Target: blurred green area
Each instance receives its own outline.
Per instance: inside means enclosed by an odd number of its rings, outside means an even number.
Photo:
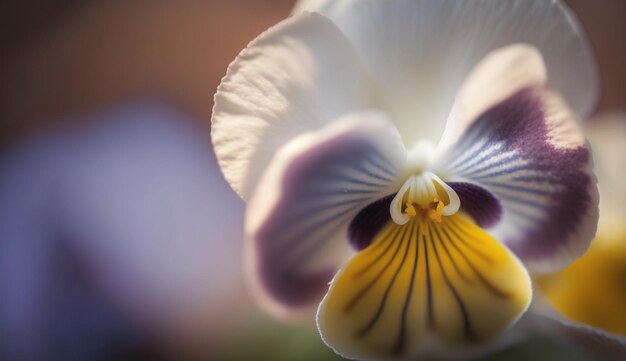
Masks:
[[[271,321],[265,321],[251,325],[237,337],[232,338],[218,346],[216,352],[210,359],[217,361],[257,361],[261,360],[282,361],[335,361],[344,360],[325,345],[314,327],[310,326],[290,326]],[[529,360],[538,361],[553,361],[557,360],[580,361],[598,361],[603,360],[587,353],[570,344],[559,343],[554,341],[536,337],[485,357],[474,359],[476,361],[525,361]]]

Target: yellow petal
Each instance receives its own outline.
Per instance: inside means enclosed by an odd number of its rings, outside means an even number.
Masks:
[[[552,275],[542,277],[537,279],[539,288],[552,306],[566,318],[600,328],[612,333],[626,335],[626,313],[623,309],[626,305],[626,234],[620,234],[613,240],[600,238],[593,241],[591,247],[585,255],[563,270]]]
[[[438,348],[480,343],[497,335],[517,319],[528,307],[531,297],[530,279],[524,267],[507,249],[462,214],[442,218],[441,223],[418,217],[401,226],[391,222],[379,233],[371,245],[359,253],[337,274],[318,312],[318,327],[325,342],[337,352],[346,357],[362,359],[381,359],[400,358],[433,352]]]

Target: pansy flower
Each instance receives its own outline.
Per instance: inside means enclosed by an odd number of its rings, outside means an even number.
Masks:
[[[593,110],[599,86],[593,56],[572,14],[558,1],[306,1],[298,4],[295,14],[256,38],[231,65],[216,94],[212,122],[212,139],[220,167],[229,184],[247,203],[245,227],[248,275],[264,306],[277,315],[311,317],[315,309],[321,338],[341,356],[360,359],[389,359],[458,352],[499,337],[525,313],[533,297],[529,273],[554,271],[572,262],[586,250],[596,231],[598,198],[590,151],[577,122]]]

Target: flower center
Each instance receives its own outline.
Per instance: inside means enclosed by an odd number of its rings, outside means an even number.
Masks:
[[[443,216],[449,216],[456,213],[460,206],[460,199],[454,190],[433,173],[425,171],[419,174],[410,176],[405,182],[392,201],[390,208],[391,216],[395,223],[402,225],[406,223],[413,217],[419,217],[437,222],[441,222]]]

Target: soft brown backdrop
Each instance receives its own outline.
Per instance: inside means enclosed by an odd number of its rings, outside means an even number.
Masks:
[[[245,45],[263,30],[289,15],[293,0],[260,1],[256,0],[156,0],[152,1],[128,0],[92,1],[70,0],[5,0],[0,10],[0,144],[6,145],[7,141],[33,128],[133,97],[157,97],[176,104],[208,124],[212,103],[212,95],[228,64]],[[589,35],[596,52],[602,75],[603,89],[599,110],[626,109],[626,0],[565,0],[578,15]]]

